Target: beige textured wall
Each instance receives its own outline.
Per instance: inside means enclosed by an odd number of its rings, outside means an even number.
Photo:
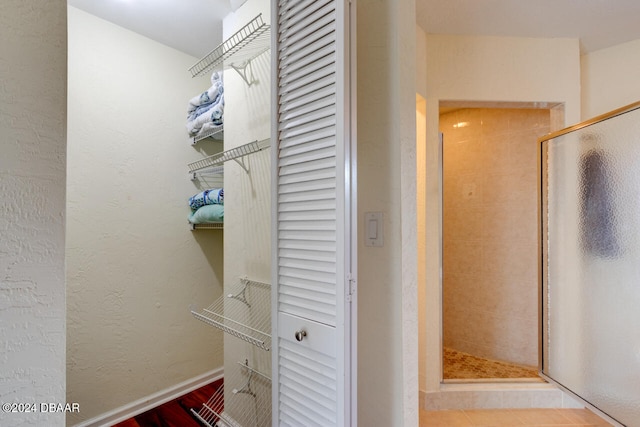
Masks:
[[[640,47],[640,40],[635,40],[597,51],[581,56],[582,115],[581,120],[586,120],[640,100],[640,86],[637,82],[637,78],[640,72],[640,58],[638,54]]]
[[[443,247],[444,253],[443,296],[444,346],[479,356],[537,367],[538,312],[537,159],[537,138],[549,132],[550,110],[516,109],[463,109],[440,116],[440,130],[444,135],[444,184]]]
[[[357,5],[357,28],[358,190],[358,228],[362,230],[365,212],[382,212],[384,216],[384,247],[368,247],[364,245],[363,233],[359,232],[358,251],[358,425],[412,426],[418,424],[418,384],[416,254],[416,174],[415,145],[415,1],[375,0],[358,0]]]
[[[64,287],[66,104],[66,2],[60,0],[41,2],[18,0],[2,1],[0,19],[0,206],[0,402],[17,403],[65,402],[65,291]],[[10,413],[0,412],[0,426],[64,426],[64,413]]]
[[[69,8],[68,172],[67,239],[67,400],[80,403],[81,413],[68,418],[71,424],[121,407],[220,367],[222,363],[222,334],[194,318],[189,311],[189,304],[209,304],[222,291],[222,234],[218,232],[190,232],[187,222],[189,197],[199,191],[187,174],[187,164],[203,156],[191,146],[186,132],[185,121],[188,100],[210,86],[209,78],[193,79],[187,70],[196,59],[74,8]]]

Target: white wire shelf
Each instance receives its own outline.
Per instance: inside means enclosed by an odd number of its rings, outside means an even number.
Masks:
[[[207,324],[222,330],[226,333],[267,351],[271,348],[271,332],[270,284],[254,281],[244,278],[232,287],[232,292],[219,298],[208,307],[198,310],[193,305],[190,310],[193,316]]]
[[[197,173],[201,173],[200,171],[220,166],[225,162],[231,160],[235,161],[248,173],[249,171],[242,158],[248,155],[270,147],[270,140],[268,139],[258,141],[254,141],[243,145],[199,160],[188,164],[189,172],[194,180]]]
[[[222,222],[214,222],[212,223],[205,223],[197,224],[189,223],[190,228],[192,231],[199,230],[223,230],[224,228],[224,223]]]
[[[207,138],[212,138],[218,140],[222,140],[224,136],[224,128],[223,124],[218,126],[214,126],[204,132],[197,135],[192,138],[192,145],[198,144],[198,142]]]
[[[205,73],[228,68],[234,68],[250,86],[251,83],[246,68],[254,58],[270,49],[270,25],[263,23],[262,14],[258,14],[255,18],[226,40],[206,55],[189,69],[193,77],[199,76]]]
[[[224,409],[224,382],[209,399],[205,402],[200,410],[196,411],[193,407],[191,411],[206,427],[217,427],[219,422],[223,419]],[[231,425],[235,426],[235,423]]]
[[[224,383],[240,386],[226,395],[230,398],[225,401],[224,384],[220,386],[199,411],[191,409],[192,413],[207,427],[229,427],[270,426],[271,420],[271,379],[248,365],[248,359],[243,362],[236,362],[240,367],[229,374],[225,373]]]

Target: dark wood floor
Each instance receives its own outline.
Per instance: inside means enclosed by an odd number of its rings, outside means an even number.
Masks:
[[[216,391],[222,383],[222,379],[203,387],[134,417],[114,425],[113,427],[202,427],[203,424],[195,418],[191,412],[191,408],[200,409],[203,403],[207,401]]]

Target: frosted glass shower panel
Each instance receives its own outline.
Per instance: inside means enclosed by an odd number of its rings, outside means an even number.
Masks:
[[[635,108],[585,126],[578,126],[560,136],[542,142],[542,231],[543,253],[542,261],[543,349],[542,371],[547,376],[626,426],[640,426],[640,109]]]

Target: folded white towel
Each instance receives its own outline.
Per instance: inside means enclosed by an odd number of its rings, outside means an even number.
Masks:
[[[217,80],[208,90],[196,96],[189,100],[188,110],[188,114],[194,112],[197,108],[208,104],[217,103],[219,99],[223,92],[223,85],[221,80]]]
[[[212,123],[216,125],[222,124],[223,117],[224,111],[224,95],[221,95],[219,101],[208,110],[204,113],[198,116],[194,119],[187,122],[186,126],[189,133],[191,136],[198,134],[199,132],[206,123]]]
[[[214,85],[218,82],[222,82],[222,76],[216,71],[212,73],[211,80],[212,85]]]

